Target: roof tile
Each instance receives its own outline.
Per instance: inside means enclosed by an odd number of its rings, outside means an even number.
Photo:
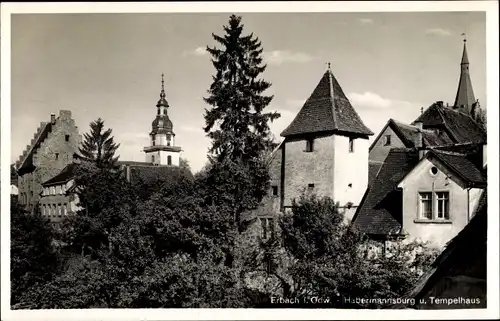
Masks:
[[[329,69],[323,76],[311,95],[307,100],[295,118],[291,123],[281,134],[283,137],[329,131],[337,131],[362,135],[373,135],[373,132],[365,126],[361,119],[348,100],[339,84]]]

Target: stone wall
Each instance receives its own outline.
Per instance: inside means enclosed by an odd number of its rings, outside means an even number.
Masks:
[[[36,168],[32,173],[25,174],[19,177],[19,193],[26,193],[28,196],[28,205],[33,206],[39,202],[42,189],[41,184],[58,174],[61,170],[73,161],[73,154],[77,151],[82,139],[74,120],[71,117],[71,111],[61,110],[59,116],[52,126],[52,130],[40,145],[33,153],[33,163]]]

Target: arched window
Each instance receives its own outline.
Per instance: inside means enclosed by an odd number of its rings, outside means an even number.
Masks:
[[[169,155],[167,158],[167,163],[168,165],[172,165],[172,157]]]
[[[153,154],[152,156],[152,163],[156,162],[155,161],[155,158]]]

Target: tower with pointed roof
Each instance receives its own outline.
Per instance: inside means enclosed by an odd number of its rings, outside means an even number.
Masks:
[[[360,202],[367,187],[368,181],[368,152],[369,148],[368,139],[373,133],[363,122],[349,101],[332,72],[329,65],[328,68],[313,91],[289,126],[281,134],[284,140],[273,156],[271,167],[272,190],[279,202],[282,211],[291,205],[293,199],[297,199],[304,193],[312,193],[317,195],[330,197],[344,209],[347,216],[354,214],[355,209]]]
[[[474,117],[475,110],[477,106],[477,102],[474,95],[471,79],[470,80],[469,65],[468,55],[467,52],[466,39],[464,39],[463,52],[460,67],[461,65],[461,69],[458,87],[454,104],[454,108],[462,112],[470,115]]]
[[[175,145],[175,134],[173,130],[173,125],[168,115],[168,111],[169,105],[167,101],[164,86],[164,75],[162,74],[160,99],[157,104],[157,113],[156,117],[152,123],[152,131],[150,132],[151,142],[150,146],[144,148],[144,152],[146,153],[146,162],[157,165],[179,166],[181,147]]]

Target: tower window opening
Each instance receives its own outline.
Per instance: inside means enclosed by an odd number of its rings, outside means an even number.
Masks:
[[[172,157],[169,155],[167,158],[167,163],[168,165],[172,165]]]

